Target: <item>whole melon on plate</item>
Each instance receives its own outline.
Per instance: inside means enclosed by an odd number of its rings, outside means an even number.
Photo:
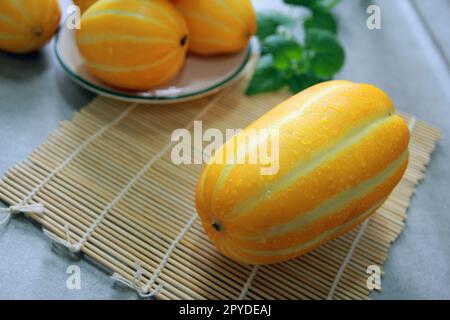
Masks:
[[[186,19],[191,37],[189,50],[194,53],[204,55],[212,55],[221,54],[239,51],[247,46],[251,37],[256,33],[256,16],[250,0],[173,0],[173,2],[183,14]]]
[[[164,84],[178,73],[184,64],[189,39],[188,30],[183,16],[169,1],[161,0],[102,0],[92,5],[83,15],[81,21],[81,29],[77,30],[76,37],[77,45],[91,73],[107,84],[119,88],[129,90],[145,90]]]
[[[83,13],[93,4],[99,0],[73,0],[73,3],[78,6],[80,7],[81,14],[82,13]]]
[[[0,50],[16,53],[29,53],[41,49],[52,37],[58,28],[61,17],[61,11],[57,0],[23,0],[19,1],[13,0],[0,0]]]
[[[282,103],[256,121],[216,152],[212,163],[205,168],[198,185],[196,197],[197,209],[207,234],[222,254],[236,261],[247,264],[268,264],[295,258],[354,228],[366,219],[380,207],[400,180],[408,164],[409,129],[403,119],[395,114],[392,102],[386,94],[374,86],[343,81],[330,81],[309,88]],[[265,142],[264,128],[279,132],[278,148],[271,146],[270,154],[278,150],[278,161],[267,162],[263,159],[255,164],[248,162],[231,164],[220,160],[226,150],[245,154],[244,159],[250,159]],[[263,175],[261,170],[269,165],[279,168],[268,175]],[[229,149],[229,144],[238,141],[245,141],[244,145]],[[251,129],[259,135],[250,135]]]

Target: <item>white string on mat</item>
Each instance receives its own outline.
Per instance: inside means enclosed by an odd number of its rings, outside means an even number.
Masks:
[[[197,218],[197,214],[194,214],[179,234],[176,239],[172,242],[161,261],[158,267],[154,272],[152,276],[149,281],[144,288],[143,287],[144,291],[145,292],[149,291],[158,278],[160,274],[167,264],[170,257],[178,244],[184,237],[189,231],[192,226],[195,222]]]
[[[128,183],[122,190],[102,211],[94,222],[88,229],[77,243],[73,244],[67,239],[55,239],[60,238],[48,231],[46,233],[52,240],[66,247],[73,252],[79,252],[84,244],[102,221],[107,214],[128,192],[132,188],[136,182],[140,180],[153,164],[157,161],[177,143],[171,141],[154,156]],[[213,106],[215,102],[223,96],[229,90],[225,90],[220,94],[219,94],[208,103],[189,123],[185,128],[189,130],[193,125],[194,121],[202,117]],[[130,108],[137,105],[133,104]]]
[[[189,231],[197,218],[196,212],[186,224],[174,241],[172,242],[162,259],[157,269],[153,273],[148,283],[143,287],[138,287],[125,278],[118,274],[117,273],[113,274],[113,279],[127,285],[138,292],[141,297],[152,296],[156,294],[162,289],[161,285],[153,292],[148,293],[153,285],[154,285],[160,274],[166,265],[177,245]],[[207,113],[212,106],[230,90],[228,88],[212,99],[189,123],[185,128],[189,130],[193,125],[196,120],[200,119],[203,115]],[[170,142],[151,160],[143,168],[132,180],[134,184],[153,164],[173,146],[177,142]],[[129,185],[120,193],[124,195],[133,184]],[[108,211],[104,211],[101,215],[102,218],[98,221],[97,225],[99,224]],[[95,229],[96,225],[92,230],[93,231]]]
[[[133,276],[133,280],[131,281],[122,276],[118,273],[114,273],[111,278],[115,281],[123,284],[124,285],[133,289],[138,293],[141,298],[149,298],[155,296],[160,293],[162,289],[162,285],[159,285],[153,292],[149,292],[150,289],[146,289],[146,286],[142,287],[140,286],[140,282],[144,273],[144,271],[141,265],[140,261],[136,261],[135,266],[136,270]]]
[[[33,196],[43,187],[55,176],[63,169],[90,144],[100,136],[108,130],[116,125],[132,112],[139,104],[135,103],[130,106],[116,118],[111,122],[92,135],[75,149],[68,158],[50,173],[50,175],[39,184],[32,192]],[[68,248],[72,252],[76,252],[80,251],[81,246],[78,244],[72,244],[69,238],[68,225],[64,226],[66,237],[66,239],[62,239],[53,233],[47,230],[44,230],[44,234],[48,237],[55,242]]]
[[[0,222],[0,228],[6,225],[14,214],[22,213],[41,214],[45,214],[44,203],[28,204],[28,203],[45,185],[63,169],[88,145],[110,128],[118,123],[125,117],[135,108],[137,104],[133,104],[120,114],[120,116],[110,123],[92,135],[75,149],[68,158],[65,159],[61,164],[51,171],[49,175],[30,192],[27,197],[18,204],[11,206],[8,208],[0,209],[0,213],[6,213],[5,217]],[[56,241],[56,235],[53,235],[52,239]],[[48,230],[45,234],[49,234]]]
[[[189,231],[192,226],[195,222],[198,217],[195,213],[191,218],[186,224],[182,230],[176,238],[171,244],[162,259],[157,269],[153,273],[146,285],[142,287],[138,285],[139,282],[134,281],[132,282],[115,272],[112,277],[116,281],[118,281],[137,291],[140,296],[146,298],[155,296],[161,292],[163,285],[161,284],[153,291],[150,292],[151,288],[156,282],[159,276],[167,264],[173,252],[178,244],[184,237]]]
[[[253,267],[245,284],[244,285],[238,298],[238,300],[244,300],[247,295],[252,283],[253,283],[254,278],[255,278],[259,268],[259,266],[257,265]]]
[[[34,203],[36,204],[26,205],[22,204],[10,206],[9,208],[0,208],[0,213],[4,213],[4,217],[0,220],[0,228],[6,226],[12,217],[13,215],[21,213],[45,214],[45,210],[44,207],[42,203]]]
[[[69,231],[69,225],[65,223],[64,228],[65,239],[60,238],[60,237],[53,233],[47,230],[43,231],[45,235],[55,243],[67,248],[71,253],[78,253],[80,250],[80,246],[76,243],[72,243]]]
[[[339,283],[342,276],[349,262],[350,262],[358,243],[364,234],[369,224],[370,219],[369,217],[362,225],[356,236],[353,241],[351,246],[347,254],[336,275],[328,294],[327,299],[327,300],[331,300]]]

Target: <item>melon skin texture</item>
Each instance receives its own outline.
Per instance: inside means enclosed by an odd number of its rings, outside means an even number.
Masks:
[[[285,101],[254,122],[240,134],[216,151],[213,163],[206,166],[200,178],[196,194],[196,204],[198,213],[208,236],[222,254],[239,263],[257,265],[274,263],[296,258],[345,233],[359,225],[380,207],[400,180],[408,164],[409,129],[403,119],[395,114],[392,102],[384,92],[369,84],[358,84],[347,81],[329,81],[309,88]],[[279,133],[279,170],[273,175],[261,175],[261,168],[268,163],[252,164],[218,164],[218,154],[223,154],[230,143],[247,138],[247,144],[252,141],[249,131],[262,128],[277,129]],[[256,151],[247,145],[244,151],[247,160]]]
[[[201,55],[214,55],[230,53],[239,51],[245,48],[248,44],[250,39],[256,32],[256,16],[250,0],[174,0],[172,1],[185,16],[191,36],[191,40],[189,48],[190,52]]]
[[[73,0],[73,3],[79,7],[81,12],[82,13],[83,13],[92,5],[99,0]]]
[[[102,0],[94,4],[82,15],[81,24],[81,29],[77,30],[76,37],[77,45],[91,73],[107,84],[122,89],[133,91],[150,89],[164,84],[174,77],[180,70],[184,64],[189,40],[188,30],[184,18],[170,2],[163,0],[129,0],[125,1],[111,0]]]
[[[61,17],[61,11],[57,0],[24,0],[20,1],[10,0],[0,0],[0,50],[18,54],[34,52],[40,49],[50,40],[57,30]]]

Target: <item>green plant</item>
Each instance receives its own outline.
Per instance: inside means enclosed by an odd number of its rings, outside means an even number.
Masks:
[[[345,56],[345,51],[336,36],[337,30],[337,21],[331,10],[340,0],[284,0],[285,3],[306,8],[310,14],[302,21],[303,38],[301,42],[296,34],[299,19],[278,12],[258,13],[257,17],[258,27],[257,36],[261,45],[261,57],[258,63],[252,79],[247,89],[246,94],[251,95],[279,90],[287,85],[294,94],[310,86],[320,82],[330,80],[344,66]]]

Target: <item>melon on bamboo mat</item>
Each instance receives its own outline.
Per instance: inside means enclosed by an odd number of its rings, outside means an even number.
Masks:
[[[57,0],[24,0],[20,1],[8,0],[0,0],[0,50],[3,50],[14,53],[29,53],[40,49],[52,38],[58,27],[61,16],[61,11]]]
[[[400,180],[408,164],[409,130],[403,119],[395,114],[393,104],[386,94],[374,86],[343,81],[330,81],[312,87],[294,96],[273,109],[230,140],[216,152],[211,164],[206,167],[200,179],[196,196],[197,208],[207,234],[221,252],[226,256],[238,262],[249,264],[268,264],[295,258],[356,227],[380,207]],[[250,159],[257,159],[259,150],[264,147],[268,139],[268,156],[278,153],[278,157],[268,157],[273,162],[261,161],[251,164]],[[244,162],[232,164],[226,161],[229,150],[235,154],[241,154]],[[279,133],[279,140],[277,148],[271,139],[271,131]],[[263,175],[262,170],[268,166],[277,168],[272,174]]]
[[[250,0],[172,0],[185,16],[191,36],[191,40],[189,50],[194,53],[205,55],[211,55],[227,53],[239,51],[247,46],[251,37],[256,33],[256,16]]]
[[[145,90],[165,83],[177,74],[184,64],[189,38],[186,24],[182,15],[170,2],[162,0],[130,0],[126,1],[99,1],[92,5],[83,15],[81,21],[81,29],[77,31],[76,39],[78,47],[91,73],[104,82],[115,87],[130,90]]]

